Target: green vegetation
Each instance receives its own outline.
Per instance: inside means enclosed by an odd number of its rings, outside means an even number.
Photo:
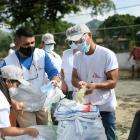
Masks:
[[[6,23],[10,25],[13,30],[22,25],[30,26],[32,26],[36,34],[38,34],[43,33],[47,31],[52,32],[57,30],[57,27],[62,19],[65,15],[71,13],[75,13],[81,10],[81,7],[92,8],[92,12],[93,16],[94,14],[106,12],[112,9],[114,9],[114,3],[110,0],[102,0],[104,1],[98,0],[82,0],[78,1],[70,0],[35,0],[37,1],[31,0],[12,0],[4,1],[6,0],[1,0],[0,3],[0,21]]]
[[[8,33],[6,33],[0,30],[0,58],[1,58],[7,55],[7,53],[9,49],[9,45],[11,41],[10,34]]]
[[[37,35],[36,38],[36,46],[38,47],[40,43],[42,34],[48,32],[52,33],[56,33],[61,32],[60,34],[53,34],[55,35],[55,39],[58,45],[58,46],[64,46],[65,38],[65,30],[72,24],[62,21],[62,20],[66,14],[73,13],[80,11],[82,7],[87,8],[92,8],[92,15],[99,14],[103,14],[101,13],[107,12],[115,7],[113,2],[111,1],[113,0],[102,0],[104,1],[98,0],[79,0],[81,1],[75,0],[24,0],[0,0],[0,23],[4,23],[8,25],[9,25],[13,32],[19,27],[24,25],[25,26],[31,27]],[[6,38],[4,42],[8,43],[4,45],[0,41],[0,52],[4,55],[0,55],[3,56],[6,54],[9,44],[10,43],[7,38]],[[61,47],[55,49],[61,53]],[[3,47],[6,46],[8,47]]]
[[[97,38],[102,38],[104,40],[103,43],[104,45],[108,46],[108,47],[116,52],[128,51],[130,50],[137,45],[139,41],[139,36],[138,38],[137,32],[140,31],[140,17],[138,17],[132,16],[128,14],[124,15],[120,15],[116,14],[116,15],[111,16],[106,19],[103,24],[101,24],[98,30]]]

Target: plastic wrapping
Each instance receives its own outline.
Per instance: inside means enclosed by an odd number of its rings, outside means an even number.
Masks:
[[[37,111],[41,109],[45,101],[46,95],[42,93],[41,92],[41,91],[37,89],[37,88],[30,84],[24,84],[26,85],[21,84],[17,89],[17,94],[13,96],[14,95],[10,95],[13,97],[11,98],[20,102],[23,102],[24,106],[24,109],[22,110],[29,111]]]
[[[54,126],[50,126],[36,125],[37,126],[32,126],[32,128],[34,128],[38,129],[39,133],[39,135],[35,138],[32,137],[28,135],[24,135],[12,137],[8,136],[9,137],[5,137],[5,140],[56,140],[56,127]]]
[[[103,128],[102,121],[100,119],[96,119],[96,120],[91,121],[93,122],[80,121],[81,125],[83,130],[81,134],[77,132],[76,128],[78,124],[75,123],[75,120],[71,121],[59,121],[57,132],[57,140],[72,140],[70,139],[77,140],[107,140],[105,133],[104,126]]]
[[[52,104],[57,102],[61,99],[65,97],[65,96],[61,90],[57,87],[54,87],[51,83],[51,82],[46,85],[43,85],[40,89],[39,91],[37,88],[30,84],[24,84],[26,85],[21,84],[17,89],[17,94],[13,95],[13,94],[11,95],[13,99],[19,101],[19,102],[23,102],[24,106],[24,108],[23,110],[31,112],[36,111],[37,111],[43,108],[50,109]]]
[[[41,87],[41,91],[45,94],[46,94],[47,97],[46,97],[43,107],[44,108],[50,109],[53,103],[57,103],[58,102],[65,97],[65,96],[62,91],[62,90],[57,87],[55,87],[50,83],[52,82],[48,83],[47,85],[44,85]]]
[[[86,92],[86,88],[81,88],[81,89],[76,92],[75,92],[74,96],[74,100],[79,103],[84,103],[84,97]]]
[[[73,101],[66,99],[64,99],[60,101],[55,111],[54,115],[59,122],[57,132],[57,140],[71,140],[71,135],[73,140],[106,140],[106,137],[104,128],[99,114],[99,110],[97,106],[94,106],[90,104],[88,105],[80,104],[75,101]]]

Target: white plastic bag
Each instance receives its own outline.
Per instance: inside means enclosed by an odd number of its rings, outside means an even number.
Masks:
[[[75,101],[73,101],[66,99],[64,99],[60,101],[55,111],[54,115],[58,121],[59,122],[57,132],[57,140],[71,140],[71,135],[73,140],[106,140],[106,137],[104,128],[100,117],[99,116],[99,110],[97,106],[90,105],[86,105],[80,104]]]
[[[77,133],[76,129],[76,125],[75,121],[59,121],[57,132],[57,140],[72,140],[70,139],[77,140],[107,140],[105,133],[104,127],[103,127],[101,119],[98,119],[94,120],[91,124],[91,122],[80,121],[80,122],[82,126],[83,132],[82,134],[78,133]]]
[[[44,85],[41,87],[41,91],[45,94],[46,94],[46,97],[43,107],[44,108],[50,109],[53,103],[57,103],[58,102],[63,98],[65,97],[65,96],[62,91],[62,90],[57,87],[53,86],[51,82],[46,85]]]
[[[21,84],[17,89],[17,93],[16,95],[12,95],[12,97],[13,99],[24,103],[24,109],[22,110],[29,111],[37,111],[41,109],[42,109],[42,107],[45,101],[46,95],[45,95],[39,90],[31,84],[24,84],[26,85]]]
[[[39,133],[39,135],[35,138],[32,137],[27,135],[23,135],[14,137],[10,137],[9,135],[9,137],[5,137],[6,140],[56,140],[56,131],[55,133],[56,129],[54,126],[50,126],[36,125],[37,126],[32,126],[32,128],[34,128],[38,129]]]

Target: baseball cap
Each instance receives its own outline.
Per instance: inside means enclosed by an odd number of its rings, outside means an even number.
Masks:
[[[71,27],[66,30],[66,32],[67,40],[76,41],[77,41],[86,33],[90,33],[90,31],[88,27],[86,26],[88,25],[82,24],[78,24],[76,25]]]
[[[54,36],[52,34],[48,33],[44,34],[42,37],[42,41],[46,44],[55,44],[56,42],[54,40]]]
[[[23,73],[22,69],[16,66],[12,65],[8,65],[1,68],[1,77],[11,80],[17,80],[21,83],[23,84],[27,84],[28,82],[27,81],[23,79]]]
[[[11,48],[15,47],[15,43],[10,43],[10,48]]]

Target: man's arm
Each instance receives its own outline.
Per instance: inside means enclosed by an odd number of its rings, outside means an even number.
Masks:
[[[45,54],[45,71],[47,74],[49,79],[52,83],[52,84],[56,86],[61,87],[61,80],[60,75],[57,70],[54,66],[51,60],[47,54]]]
[[[72,74],[72,82],[73,86],[80,89],[81,87],[79,83],[80,81],[80,77],[79,79],[77,71],[74,67],[73,69]]]
[[[51,60],[47,54],[45,54],[45,72],[47,73],[49,80],[53,80],[58,78],[58,74],[59,74],[57,70],[54,66]]]
[[[68,87],[64,79],[65,79],[64,69],[62,67],[61,71],[61,75],[62,85],[62,90],[65,94],[68,90]]]
[[[131,52],[128,59],[129,61],[134,54],[135,48],[131,51]]]
[[[39,134],[38,130],[34,128],[23,128],[11,127],[8,127],[4,128],[0,128],[0,133],[2,137],[7,136],[14,136],[25,135],[25,134],[35,137]]]

